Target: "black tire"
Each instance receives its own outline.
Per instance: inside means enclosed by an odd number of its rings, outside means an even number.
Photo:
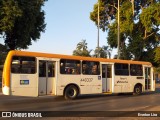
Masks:
[[[140,95],[142,92],[142,87],[140,85],[136,85],[134,88],[134,94],[136,95]]]
[[[64,95],[65,99],[72,100],[76,98],[78,94],[78,90],[76,86],[75,85],[72,85],[68,86],[65,90]]]

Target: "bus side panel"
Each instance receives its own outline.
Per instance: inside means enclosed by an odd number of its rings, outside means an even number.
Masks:
[[[80,87],[80,81],[81,75],[75,75],[67,74],[69,75],[65,74],[60,74],[58,75],[57,86],[56,84],[57,88],[56,95],[63,95],[64,90],[67,85],[71,84],[75,84]]]
[[[102,93],[102,77],[99,75],[82,75],[80,82],[81,90],[81,94],[89,94]]]
[[[143,88],[145,83],[144,82],[144,77],[140,77],[142,79],[136,79],[139,77],[136,76],[115,76],[114,89],[114,93],[122,93],[133,92],[135,85],[138,83],[142,84],[142,86]]]
[[[36,74],[18,74],[20,75],[16,74],[11,74],[11,95],[22,96],[38,96],[38,79]]]
[[[57,83],[57,95],[63,95],[64,90],[67,85],[72,84],[76,84],[79,88],[80,92],[79,90],[80,94],[87,94],[102,93],[102,80],[101,76],[95,75],[65,75],[59,74],[58,80]]]
[[[114,93],[130,92],[131,92],[132,88],[131,89],[132,85],[131,87],[131,81],[129,77],[130,76],[115,76],[114,87]]]

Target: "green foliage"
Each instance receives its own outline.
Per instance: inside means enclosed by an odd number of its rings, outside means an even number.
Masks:
[[[108,25],[109,30],[108,35],[110,37],[106,38],[109,40],[107,41],[108,43],[111,47],[112,48],[116,48],[117,46],[117,24],[114,23],[112,24],[109,26]]]
[[[160,0],[119,0],[120,2],[120,54],[120,58],[123,59],[128,59],[139,60],[150,61],[155,65],[158,63],[155,63],[154,58],[155,53],[154,52],[155,48],[160,45]],[[104,8],[100,10],[100,28],[104,31],[108,32],[107,42],[111,48],[117,48],[117,28],[118,24],[117,20],[118,16],[118,7],[117,0],[99,0],[100,4],[99,3],[100,7]],[[97,16],[98,12],[97,7],[97,3],[96,3],[93,10],[90,14],[90,19],[97,24]]]
[[[110,50],[109,46],[102,46],[101,48],[100,46],[98,50],[97,46],[95,50],[94,49],[94,53],[93,57],[107,58],[111,58],[111,48]]]
[[[0,4],[1,9],[0,10],[1,11],[0,18],[0,30],[2,35],[3,35],[5,42],[5,43],[11,50],[14,49],[25,49],[30,45],[32,44],[32,41],[35,41],[40,38],[40,34],[42,31],[43,33],[45,29],[44,16],[44,12],[41,8],[46,0],[2,0],[2,1]]]
[[[21,10],[18,6],[18,3],[16,1],[12,0],[1,0],[0,3],[0,31],[3,32],[9,31],[12,30],[13,26],[14,28],[15,20],[16,18],[21,16],[22,15],[22,11]]]
[[[152,32],[153,28],[151,27],[153,27],[157,28],[160,24],[160,17],[159,19],[160,15],[160,3],[156,3],[158,4],[152,4],[148,7],[143,9],[143,11],[141,15],[140,14],[140,19],[145,28],[147,32]]]
[[[119,59],[130,60],[132,58],[132,54],[131,56],[129,49],[128,51],[128,46],[127,48],[124,42],[122,45],[121,43],[120,51],[120,55]]]
[[[99,10],[100,14],[99,12],[100,22],[99,26],[100,25],[99,27],[104,31],[106,31],[108,29],[107,26],[109,23],[110,18],[108,14],[107,13],[109,12],[106,11],[105,2],[104,4],[103,0],[98,0],[99,2]],[[94,11],[90,13],[90,19],[95,22],[96,26],[98,23],[98,18],[97,20],[98,16],[97,18],[98,14],[98,6],[97,2],[94,6]]]
[[[76,50],[73,51],[73,55],[78,56],[91,56],[90,53],[92,50],[88,50],[88,49],[87,45],[86,40],[83,40],[77,44]]]
[[[144,55],[143,53],[145,46],[145,42],[142,37],[143,33],[141,32],[142,30],[140,23],[138,23],[134,25],[134,28],[131,34],[128,38],[128,47],[127,45],[128,52],[129,50],[132,56],[131,58],[134,58],[134,60],[141,60],[142,56]]]
[[[156,62],[160,65],[160,47],[157,47],[154,52],[155,54],[155,60],[154,58],[155,62]],[[160,67],[160,66],[159,66],[159,67]]]
[[[0,65],[3,65],[7,54],[7,50],[8,51],[6,46],[1,44],[0,45]]]
[[[126,0],[121,6],[120,13],[120,32],[122,33],[126,33],[127,34],[133,30],[133,18],[132,20],[133,17],[132,6],[131,2]]]
[[[78,56],[83,56],[92,57],[90,56],[95,57],[106,58],[110,58],[111,56],[111,48],[109,46],[105,46],[99,47],[99,50],[96,46],[96,50],[95,48],[94,53],[92,56],[91,53],[92,50],[88,50],[88,49],[87,45],[86,40],[83,40],[77,44],[76,50],[73,51],[73,55]]]

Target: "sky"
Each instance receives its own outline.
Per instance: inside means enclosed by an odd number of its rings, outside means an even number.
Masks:
[[[94,22],[90,20],[90,13],[91,11],[92,13],[94,4],[99,0],[48,0],[43,8],[45,12],[45,20],[46,26],[45,33],[41,33],[41,38],[35,42],[32,42],[32,44],[27,51],[41,52],[50,53],[63,54],[72,55],[74,49],[75,50],[76,49],[76,45],[83,39],[84,41],[85,39],[88,44],[88,49],[91,50],[95,49],[97,45],[97,27]],[[100,30],[100,39],[99,37],[100,42],[100,46],[107,45],[107,33]],[[113,50],[112,55],[113,57],[115,50],[114,52]],[[2,39],[0,42],[2,43]]]

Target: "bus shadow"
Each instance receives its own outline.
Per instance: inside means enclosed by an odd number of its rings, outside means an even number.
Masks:
[[[125,97],[123,96],[128,97],[132,97],[139,96],[143,95],[141,96],[146,95],[151,95],[155,94],[160,93],[160,87],[157,87],[157,85],[155,91],[147,92],[145,92],[139,95],[135,95],[132,93],[117,93],[106,95],[108,94],[94,94],[84,95],[80,95],[76,98],[79,99],[84,99],[97,98],[102,98],[114,96],[118,96]]]
[[[94,94],[80,95],[76,98],[80,100],[82,99],[86,99],[99,98],[110,98],[112,95],[112,97],[121,96],[131,96],[131,94],[126,93],[128,94],[121,94],[115,93],[117,94]]]

